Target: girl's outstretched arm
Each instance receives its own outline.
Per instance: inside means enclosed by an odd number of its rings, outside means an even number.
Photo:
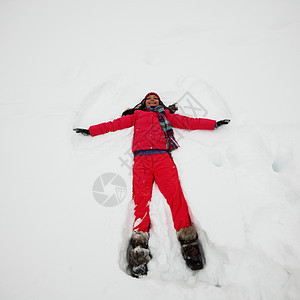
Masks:
[[[199,129],[210,130],[214,130],[216,125],[216,121],[214,120],[202,118],[193,118],[180,115],[175,113],[173,114],[166,112],[168,120],[169,120],[172,127],[184,129],[194,130]]]
[[[95,136],[107,133],[108,132],[115,131],[131,127],[135,124],[135,114],[131,114],[133,115],[128,115],[115,119],[112,121],[101,123],[97,125],[90,126],[89,128],[89,132],[91,136]]]

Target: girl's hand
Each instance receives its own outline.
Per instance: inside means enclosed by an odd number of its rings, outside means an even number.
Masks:
[[[223,125],[227,125],[230,121],[229,119],[225,119],[223,120],[217,121],[215,127],[216,128],[217,128]]]
[[[73,129],[76,133],[80,133],[87,136],[91,134],[90,133],[88,129],[76,128],[74,129]]]

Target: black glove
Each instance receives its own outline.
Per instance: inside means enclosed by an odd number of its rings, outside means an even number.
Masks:
[[[88,129],[76,128],[74,129],[73,129],[76,133],[80,133],[87,136],[91,134],[90,133]]]
[[[225,119],[223,120],[217,121],[215,127],[216,128],[217,128],[223,125],[227,125],[230,121],[229,119]]]

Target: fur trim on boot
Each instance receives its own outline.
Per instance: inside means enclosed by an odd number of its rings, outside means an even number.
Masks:
[[[139,246],[143,248],[148,248],[149,234],[148,232],[136,231],[132,233],[131,240],[130,242],[133,248]]]
[[[177,232],[177,237],[181,244],[181,245],[193,242],[197,240],[198,239],[198,235],[196,230],[194,226],[190,226],[186,228],[182,228],[178,231]]]
[[[190,227],[180,229],[177,233],[177,237],[179,241],[181,244],[181,250],[183,257],[186,262],[187,266],[192,270],[198,270],[203,269],[203,268],[205,264],[205,257],[203,249],[201,244],[198,238],[198,235],[196,230],[194,226],[188,226]]]
[[[151,258],[151,255],[149,249],[148,250],[149,233],[141,232],[133,232],[129,243],[128,250],[128,264],[129,262],[128,268],[130,275],[137,278],[147,275],[148,270],[147,265]]]

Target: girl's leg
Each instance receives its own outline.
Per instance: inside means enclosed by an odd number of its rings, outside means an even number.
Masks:
[[[154,177],[157,184],[161,192],[166,199],[170,207],[172,214],[174,225],[176,232],[182,228],[188,228],[191,224],[188,209],[187,203],[182,191],[180,183],[176,166],[173,160],[169,154],[156,154],[157,158],[155,161]]]
[[[135,218],[133,227],[133,231],[137,231],[148,232],[150,225],[149,206],[151,198],[154,179],[152,170],[151,165],[147,156],[137,156],[134,158],[133,175],[133,199],[135,206]]]
[[[178,176],[177,168],[171,157],[167,154],[157,154],[161,156],[157,161],[154,176],[159,188],[170,206],[173,218],[175,228],[177,232],[177,236],[181,244],[181,251],[184,259],[185,259],[187,266],[193,270],[198,270],[203,269],[205,262],[205,258],[203,249],[198,237],[195,227],[191,226],[191,223],[188,211],[188,207],[182,191]]]

